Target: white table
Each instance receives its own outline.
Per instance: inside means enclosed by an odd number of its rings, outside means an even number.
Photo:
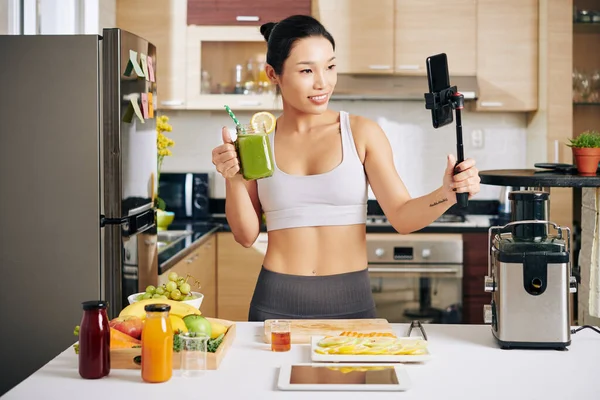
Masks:
[[[276,386],[279,365],[294,362],[310,362],[310,345],[293,345],[291,351],[286,353],[272,353],[269,345],[262,342],[261,323],[239,322],[235,341],[218,370],[208,372],[200,379],[185,379],[176,373],[170,381],[162,384],[148,384],[142,382],[139,370],[111,370],[110,376],[99,380],[84,380],[78,376],[77,357],[70,347],[34,374],[7,393],[2,399],[78,399],[82,400],[153,399],[185,400],[190,399],[212,400],[217,399],[365,399],[472,399],[583,400],[600,399],[600,335],[588,329],[583,330],[572,336],[572,343],[568,351],[544,350],[501,350],[495,344],[489,326],[459,325],[425,325],[433,360],[422,364],[406,364],[413,386],[409,391],[397,393],[387,392],[280,392]],[[404,336],[408,326],[403,324],[392,324],[398,336]],[[10,362],[3,360],[4,368],[10,368]]]

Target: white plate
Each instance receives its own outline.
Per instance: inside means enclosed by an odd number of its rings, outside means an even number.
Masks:
[[[311,361],[336,362],[369,362],[373,363],[382,362],[392,363],[397,362],[401,363],[422,362],[429,361],[432,357],[427,347],[425,354],[417,355],[366,355],[368,354],[358,355],[332,354],[319,354],[314,350],[318,347],[317,343],[325,336],[311,336]],[[424,339],[420,336],[412,336],[410,337],[400,337],[397,339]]]
[[[282,365],[279,372],[278,385],[279,390],[302,391],[405,391],[411,388],[412,384],[404,366],[397,364],[361,364],[317,363],[299,363],[291,365]],[[369,368],[367,367],[383,368],[387,367],[394,372],[387,371],[379,372],[375,371],[361,376],[352,372],[348,374],[330,370],[341,368]],[[295,382],[291,383],[293,370]],[[394,383],[381,383],[390,380]],[[334,380],[339,383],[329,383]],[[297,370],[297,368],[304,368],[304,370]]]

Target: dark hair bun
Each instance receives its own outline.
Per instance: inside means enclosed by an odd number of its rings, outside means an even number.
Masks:
[[[260,29],[260,33],[264,36],[266,42],[267,41],[268,42],[270,35],[276,24],[277,23],[269,22],[262,25],[261,25]]]

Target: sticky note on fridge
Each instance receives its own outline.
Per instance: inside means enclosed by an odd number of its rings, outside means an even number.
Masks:
[[[132,50],[129,50],[130,55],[129,60],[124,73],[125,76],[130,76],[133,69],[138,77],[143,77],[145,76],[143,71],[138,63],[137,58],[137,52]]]
[[[153,96],[153,95],[150,91],[148,94],[147,92],[148,108],[148,118],[152,119],[153,118],[154,118]]]
[[[147,66],[149,77],[150,82],[155,82],[154,69],[153,61],[152,57],[148,56],[147,59]]]
[[[127,123],[131,123],[133,118],[134,110],[133,106],[130,101],[127,106],[127,108],[124,114],[123,115],[123,119],[122,117],[123,122]]]
[[[149,118],[148,113],[149,115],[148,108],[148,100],[147,93],[142,93],[141,95],[141,99],[142,109],[141,107],[143,117],[144,119],[148,119]]]
[[[147,62],[146,55],[142,53],[140,53],[140,61],[142,69],[143,72],[146,79],[147,80],[149,80]]]
[[[130,100],[132,106],[136,115],[142,123],[145,123],[143,115],[138,103],[138,96],[132,96],[132,97]]]

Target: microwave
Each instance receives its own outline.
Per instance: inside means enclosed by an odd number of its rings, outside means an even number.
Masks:
[[[207,173],[161,173],[159,183],[159,197],[164,200],[166,206],[166,210],[174,212],[175,216],[175,220],[203,220],[210,217],[209,206],[209,185]]]

